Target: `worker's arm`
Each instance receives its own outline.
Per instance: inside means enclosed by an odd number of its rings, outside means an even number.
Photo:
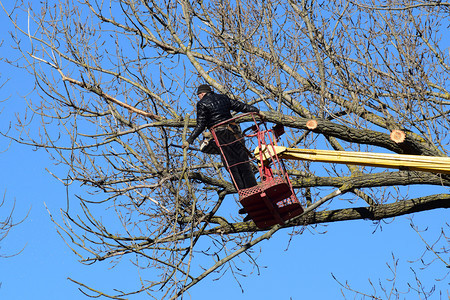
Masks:
[[[230,98],[231,108],[233,110],[239,112],[247,113],[248,112],[254,112],[259,113],[259,109],[257,107],[238,101],[231,99]]]
[[[207,113],[208,113],[206,107],[204,106],[202,101],[201,101],[197,103],[197,123],[190,137],[189,137],[186,142],[191,145],[193,141],[204,131],[206,127]]]

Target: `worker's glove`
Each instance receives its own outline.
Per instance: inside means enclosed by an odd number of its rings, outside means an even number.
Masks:
[[[183,149],[190,147],[189,146],[189,144],[186,140],[184,143],[183,141],[182,148]]]
[[[267,120],[267,116],[264,112],[260,111],[259,111],[258,115],[259,115],[262,121],[266,121]]]

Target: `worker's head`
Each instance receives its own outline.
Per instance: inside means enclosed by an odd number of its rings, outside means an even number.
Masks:
[[[203,85],[198,86],[197,90],[197,94],[200,99],[202,99],[205,94],[212,92],[212,90],[210,86],[206,84],[201,84]]]

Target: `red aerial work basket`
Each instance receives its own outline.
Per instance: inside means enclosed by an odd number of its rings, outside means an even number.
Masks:
[[[252,125],[240,133],[236,141],[256,148],[255,153],[249,152],[249,158],[248,162],[258,165],[260,182],[255,186],[244,189],[239,189],[233,176],[232,172],[229,172],[233,182],[239,194],[239,200],[245,211],[258,227],[263,229],[277,224],[284,225],[286,221],[302,213],[303,209],[294,192],[284,164],[278,157],[275,151],[267,151],[272,147],[276,146],[277,140],[280,135],[284,133],[284,127],[276,124],[272,129],[267,129],[266,123],[255,113],[246,113],[217,124],[211,128],[211,132],[218,147],[228,171],[234,166],[229,164],[223,152],[223,145],[221,145],[217,137],[216,132],[218,128],[222,129],[230,124],[235,124],[237,120],[244,121],[244,118],[250,117],[250,121]],[[254,155],[265,152],[264,160],[262,155]]]

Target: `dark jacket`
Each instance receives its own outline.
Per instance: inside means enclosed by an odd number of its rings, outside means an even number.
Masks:
[[[238,112],[259,112],[259,109],[255,107],[242,102],[230,99],[228,96],[211,92],[205,95],[197,104],[197,124],[187,141],[190,145],[206,128],[210,128],[216,124],[226,120],[232,118],[231,110]]]

